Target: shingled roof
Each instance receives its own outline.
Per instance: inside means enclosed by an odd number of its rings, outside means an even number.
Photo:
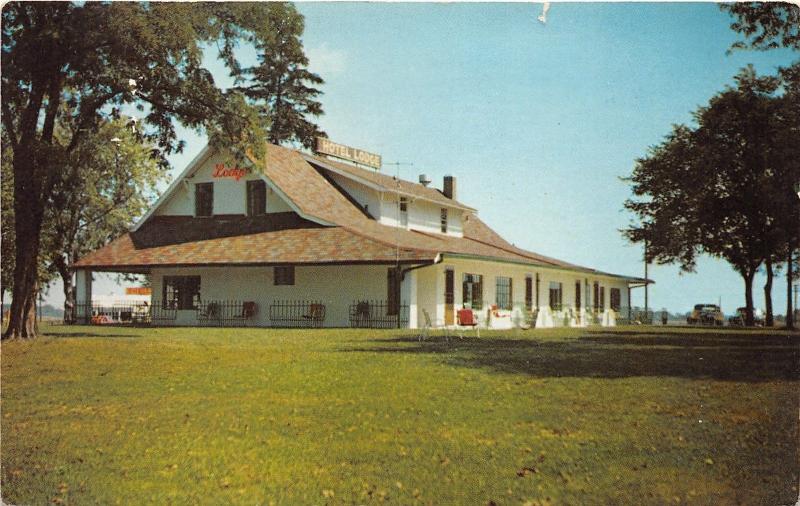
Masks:
[[[128,233],[78,261],[74,267],[88,267],[99,270],[142,271],[159,266],[315,264],[415,262],[430,262],[439,254],[452,254],[601,274],[607,274],[520,249],[510,244],[468,210],[463,226],[463,237],[420,232],[382,225],[364,213],[320,172],[327,169],[315,165],[316,158],[291,149],[267,144],[265,160],[252,160],[262,173],[298,212],[254,217],[207,218],[151,216],[134,231]],[[471,209],[446,197],[437,190],[401,180],[404,189],[430,199],[444,199],[454,206]],[[368,171],[348,166],[349,170],[363,178]],[[380,177],[372,177],[373,182],[385,184]],[[336,162],[337,168],[346,165]],[[323,159],[327,165],[333,162]]]
[[[456,200],[446,197],[442,192],[435,188],[393,177],[383,173],[340,162],[316,155],[303,154],[302,156],[308,161],[324,170],[329,170],[359,181],[365,181],[385,192],[395,192],[411,197],[424,199],[442,205],[454,207],[465,210],[474,211],[476,210]]]
[[[104,247],[89,254],[77,263],[75,267],[90,267],[96,270],[146,272],[153,267],[191,266],[268,265],[297,264],[333,264],[430,262],[435,258],[436,252],[400,249],[353,233],[342,227],[323,227],[313,226],[251,233],[184,242],[166,241],[162,240],[142,245],[139,232],[126,234]],[[165,237],[174,229],[164,220],[155,219],[145,225],[142,231],[150,236]]]

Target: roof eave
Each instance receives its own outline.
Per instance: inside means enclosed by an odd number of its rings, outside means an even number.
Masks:
[[[492,261],[496,262],[530,266],[543,269],[574,272],[588,275],[617,278],[626,280],[628,283],[635,282],[644,282],[645,280],[640,278],[603,272],[589,269],[565,266],[548,265],[531,261],[509,259],[489,256],[461,253],[455,253],[441,252],[442,257],[448,257],[470,259]],[[649,285],[655,283],[651,280],[647,280]]]
[[[352,260],[308,261],[252,262],[203,262],[169,263],[157,264],[153,263],[143,264],[124,264],[102,263],[87,265],[75,265],[70,268],[74,270],[89,270],[107,272],[124,272],[149,273],[152,269],[167,268],[187,268],[210,267],[226,268],[233,267],[270,267],[286,265],[305,266],[319,266],[358,265],[397,265],[418,264],[422,262],[433,262],[437,257],[430,257],[426,255],[415,258],[366,260]]]

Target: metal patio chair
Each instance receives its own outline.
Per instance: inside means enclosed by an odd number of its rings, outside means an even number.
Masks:
[[[436,329],[430,315],[426,309],[422,309],[422,313],[424,318],[424,324],[421,332],[418,337],[420,341],[427,339],[430,335],[431,331]],[[446,325],[444,325],[444,336],[445,340],[449,342],[449,334],[448,329]]]
[[[316,327],[321,325],[325,318],[326,308],[324,304],[316,303],[311,303],[308,308],[308,312],[302,316],[308,321],[309,321],[310,325]]]

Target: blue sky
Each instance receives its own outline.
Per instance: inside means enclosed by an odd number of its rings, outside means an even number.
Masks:
[[[303,41],[313,69],[325,79],[322,100],[326,114],[318,122],[334,141],[382,154],[384,162],[412,162],[400,170],[401,177],[413,180],[424,171],[440,186],[445,173],[459,177],[459,200],[478,209],[480,217],[516,245],[541,253],[614,273],[642,275],[641,247],[628,245],[617,230],[626,227],[632,217],[621,208],[630,188],[618,178],[631,173],[635,159],[661,140],[673,124],[692,121],[690,113],[729,83],[740,68],[751,62],[759,72],[768,73],[800,56],[786,51],[725,53],[737,36],[729,28],[730,17],[711,3],[552,3],[545,24],[538,22],[542,4],[304,3],[296,5],[307,21]],[[679,275],[677,267],[651,267],[651,306],[683,312],[696,302],[715,302],[721,298],[725,312],[745,303],[741,278],[721,260],[702,259],[695,274]],[[180,133],[189,142],[185,153],[172,158],[175,175],[203,146],[205,138],[184,130]],[[785,281],[780,277],[773,292],[777,312],[785,311]],[[763,306],[762,279],[756,279],[756,305]],[[99,282],[94,293],[114,291],[109,282]],[[61,303],[60,288],[51,291],[50,300]],[[224,73],[213,60],[209,65],[221,79]],[[634,290],[634,302],[642,303],[642,290]]]

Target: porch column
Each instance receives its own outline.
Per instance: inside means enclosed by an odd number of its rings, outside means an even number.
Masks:
[[[88,269],[76,269],[76,323],[89,323],[92,315],[92,271]]]
[[[627,284],[627,305],[628,311],[627,309],[628,314],[627,316],[628,324],[632,324],[632,319],[631,298],[631,289],[630,284]]]
[[[408,322],[408,329],[416,329],[419,325],[418,319],[417,296],[417,270],[406,272],[404,283],[401,284],[401,300],[407,301],[409,309]]]

